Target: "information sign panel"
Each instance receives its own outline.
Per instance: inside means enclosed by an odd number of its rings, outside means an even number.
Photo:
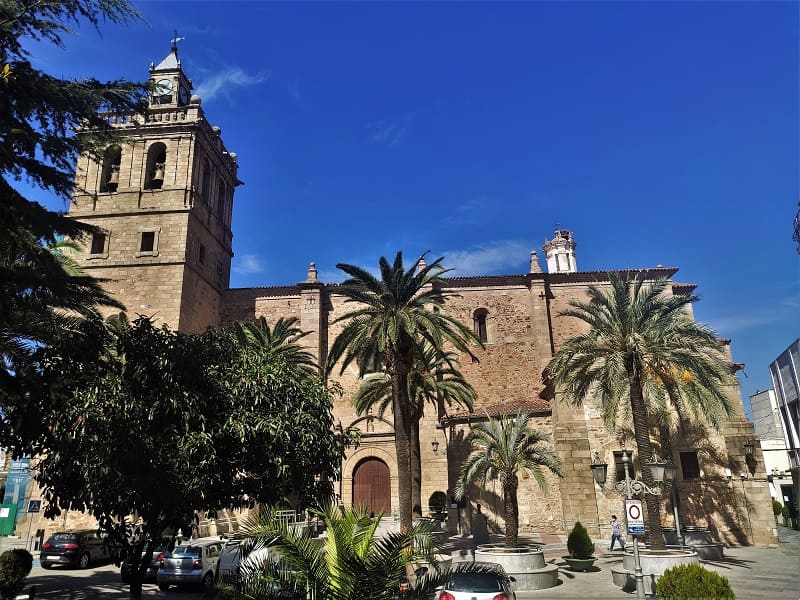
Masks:
[[[644,524],[642,502],[639,500],[626,500],[625,503],[627,527],[628,534],[637,535],[644,534],[645,529]]]

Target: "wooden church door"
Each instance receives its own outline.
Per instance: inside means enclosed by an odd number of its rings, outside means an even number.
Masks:
[[[389,467],[382,460],[375,458],[368,458],[361,462],[356,468],[353,479],[353,507],[364,506],[369,513],[391,515],[391,496]]]

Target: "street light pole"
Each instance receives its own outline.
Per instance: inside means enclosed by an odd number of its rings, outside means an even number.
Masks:
[[[606,481],[608,463],[599,463],[599,454],[595,452],[594,461],[590,466],[595,480],[600,486],[602,491],[607,494],[616,492],[625,496],[626,500],[632,500],[634,496],[647,494],[661,495],[661,487],[649,487],[642,481],[630,477],[629,467],[630,459],[627,452],[623,451],[622,459],[624,470],[624,479],[614,483],[612,488],[603,487]],[[634,574],[636,584],[637,600],[645,600],[644,579],[640,559],[637,534],[631,532],[629,527],[629,532],[633,538]],[[667,469],[667,463],[654,460],[643,465],[650,468],[655,483],[659,484],[665,481],[665,475],[674,477],[674,469]],[[628,521],[628,515],[626,510],[626,524]]]

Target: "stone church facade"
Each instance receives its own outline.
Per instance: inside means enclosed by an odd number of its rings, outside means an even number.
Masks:
[[[318,281],[314,262],[294,285],[233,289],[229,285],[232,250],[231,216],[238,179],[237,158],[223,143],[220,129],[210,124],[173,47],[165,59],[149,68],[155,87],[147,115],[108,117],[128,142],[109,148],[99,163],[85,156],[79,159],[70,216],[99,226],[105,232],[88,241],[78,259],[88,274],[107,279],[107,288],[134,314],[155,315],[158,320],[184,332],[199,332],[216,325],[265,316],[270,323],[281,317],[298,317],[300,328],[311,333],[300,341],[323,363],[342,325],[333,321],[349,309],[335,286]],[[543,247],[546,269],[541,268],[538,255],[532,251],[528,273],[446,278],[445,287],[454,294],[443,308],[463,323],[472,324],[486,346],[476,351],[478,362],[464,356],[460,368],[478,393],[474,413],[434,411],[427,407],[421,430],[423,504],[437,490],[450,496],[460,464],[469,451],[465,441],[472,425],[486,418],[526,410],[531,414],[531,425],[550,434],[565,471],[564,479],[550,478],[546,494],[531,479],[520,481],[520,532],[565,533],[579,520],[595,535],[609,536],[608,520],[623,510],[620,496],[606,496],[593,481],[589,466],[594,451],[610,464],[610,479],[621,457],[623,440],[609,435],[591,401],[579,409],[569,406],[541,378],[552,353],[582,326],[577,320],[558,316],[571,300],[584,299],[588,285],[607,282],[606,272],[580,272],[576,265],[575,244],[571,231],[559,230]],[[776,538],[763,457],[744,412],[737,384],[726,390],[737,412],[721,433],[686,428],[673,440],[682,523],[710,527],[717,538],[730,543],[773,543]],[[359,383],[354,368],[339,376],[345,395],[335,401],[335,414],[344,426],[357,425],[364,435],[360,446],[347,454],[337,492],[343,505],[362,504],[390,515],[397,507],[397,479],[391,418],[356,414],[349,400]],[[452,533],[468,532],[471,514],[478,502],[489,515],[490,526],[502,531],[502,499],[499,485],[490,489],[471,488],[467,504],[449,509],[448,527]],[[659,267],[640,270],[648,278],[667,277],[671,294],[689,294],[696,286],[674,281],[678,269]],[[755,468],[749,471],[745,461],[745,443],[755,441]],[[664,524],[672,522],[672,506],[662,501]]]

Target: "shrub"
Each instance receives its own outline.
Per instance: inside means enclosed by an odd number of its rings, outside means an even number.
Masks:
[[[656,592],[659,600],[691,600],[700,599],[735,600],[735,595],[729,584],[728,579],[695,563],[679,565],[666,570],[657,581]]]
[[[783,506],[781,510],[781,516],[786,520],[788,520],[790,516],[789,510],[788,506]]]
[[[26,576],[30,573],[33,565],[33,557],[26,549],[12,549],[0,554],[0,599],[4,600],[13,599],[23,589]]]
[[[775,499],[772,499],[773,514],[777,517],[781,514],[784,507],[783,507],[782,503]]]
[[[582,559],[586,559],[591,558],[595,550],[595,546],[590,537],[585,527],[580,522],[576,522],[568,537],[567,544],[568,551],[571,558]]]
[[[428,504],[430,511],[440,513],[445,512],[447,501],[447,497],[445,493],[441,491],[436,491],[431,494]]]

